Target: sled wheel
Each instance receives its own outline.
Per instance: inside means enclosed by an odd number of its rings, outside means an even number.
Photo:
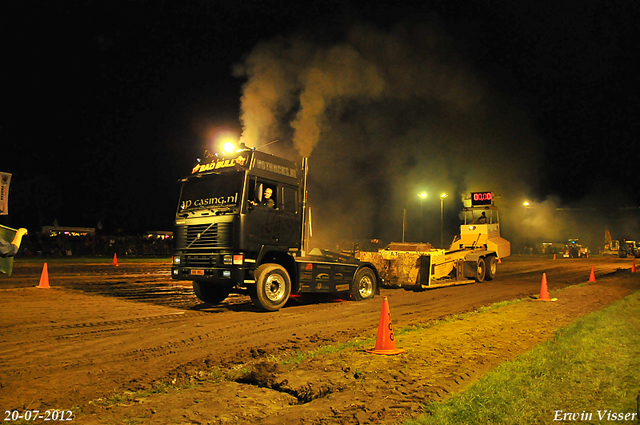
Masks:
[[[475,278],[476,282],[482,282],[485,280],[486,272],[486,266],[485,262],[483,258],[479,258],[477,264],[476,273]]]
[[[495,276],[497,272],[497,264],[498,264],[497,260],[495,256],[490,256],[485,259],[486,271],[485,276],[485,280],[489,281],[494,279]]]

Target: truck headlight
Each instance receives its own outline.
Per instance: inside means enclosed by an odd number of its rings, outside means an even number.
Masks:
[[[243,254],[236,254],[234,255],[224,255],[223,258],[223,264],[226,265],[243,265]]]
[[[180,265],[181,263],[180,256],[173,256],[172,259],[172,263],[175,265]]]

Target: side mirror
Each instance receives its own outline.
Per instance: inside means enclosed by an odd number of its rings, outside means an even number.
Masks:
[[[258,184],[257,184],[254,190],[253,197],[254,200],[257,200],[257,202],[262,202],[263,192],[263,185],[264,184],[260,183]]]

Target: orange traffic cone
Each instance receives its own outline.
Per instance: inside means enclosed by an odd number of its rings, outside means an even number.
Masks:
[[[391,355],[398,354],[404,352],[405,350],[396,348],[394,340],[394,336],[388,301],[386,296],[384,295],[377,336],[376,345],[374,349],[366,350],[367,352],[376,354]]]
[[[636,269],[635,260],[633,260],[632,265],[631,271],[632,273],[636,273]]]
[[[540,294],[538,298],[539,301],[557,301],[557,298],[553,298],[552,300],[549,296],[546,273],[543,273],[543,277],[542,278]]]
[[[501,258],[498,258],[498,264],[499,264],[503,263],[501,262]]]
[[[118,256],[114,253],[113,261],[113,265],[116,266],[118,266],[117,257]]]
[[[594,266],[592,266],[591,269],[590,276],[588,282],[596,282],[596,280],[594,270]]]
[[[556,260],[556,254],[554,253],[553,259]]]
[[[48,273],[47,263],[45,261],[43,268],[40,279],[39,284],[36,288],[41,288],[46,289],[50,288],[49,282]]]

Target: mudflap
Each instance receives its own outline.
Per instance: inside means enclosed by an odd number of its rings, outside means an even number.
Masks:
[[[478,265],[477,261],[464,261],[463,266],[463,275],[465,279],[473,279],[475,282],[475,277],[477,272],[478,266]]]

